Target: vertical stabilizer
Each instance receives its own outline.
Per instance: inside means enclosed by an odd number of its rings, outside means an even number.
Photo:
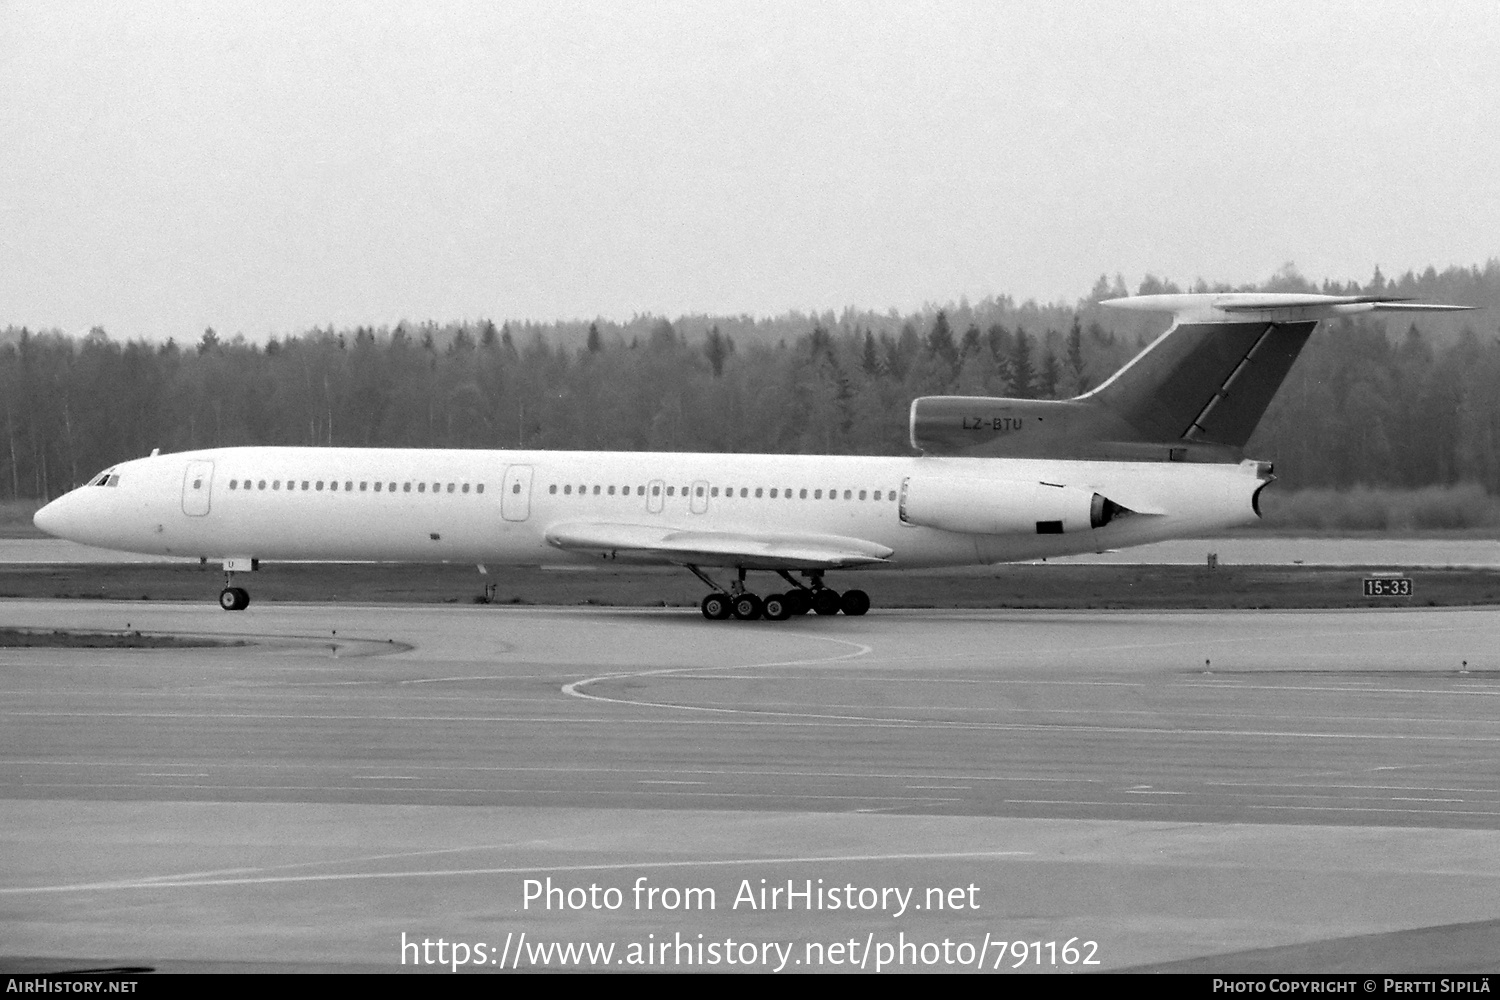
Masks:
[[[1470,307],[1412,303],[1383,297],[1269,293],[1143,295],[1103,302],[1108,307],[1173,313],[1175,322],[1167,331],[1096,389],[1070,400],[1033,400],[978,397],[922,397],[913,402],[910,416],[912,445],[923,453],[1005,457],[1038,457],[1157,461],[1239,461],[1249,439],[1320,319],[1368,311],[1451,311]]]

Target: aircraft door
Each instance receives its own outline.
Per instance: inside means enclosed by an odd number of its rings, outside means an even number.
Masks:
[[[654,480],[649,483],[647,498],[647,508],[649,513],[661,513],[664,505],[664,480]]]
[[[501,508],[502,518],[508,521],[526,521],[529,517],[530,498],[532,486],[533,467],[529,465],[511,465],[506,468],[502,489]]]
[[[692,486],[690,505],[691,512],[695,514],[704,514],[707,510],[709,489],[707,481],[695,481]]]
[[[212,461],[188,461],[183,483],[182,506],[185,515],[198,517],[205,516],[210,512],[213,465]]]

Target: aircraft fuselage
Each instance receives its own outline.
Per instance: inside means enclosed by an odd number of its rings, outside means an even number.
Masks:
[[[559,549],[548,537],[549,527],[573,523],[656,527],[747,536],[831,536],[864,540],[891,551],[877,566],[912,568],[996,563],[1106,549],[1219,530],[1256,521],[1252,498],[1265,483],[1251,462],[1237,465],[949,458],[521,451],[236,447],[155,456],[120,463],[92,484],[73,491],[39,511],[35,522],[47,532],[86,544],[141,553],[223,559],[463,562],[530,565],[622,559],[640,562],[683,563],[681,558]],[[1040,534],[1036,529],[980,534],[916,525],[902,518],[903,486],[909,482],[970,482],[966,503],[983,504],[988,483],[1002,505],[1009,484],[1052,484],[1100,494],[1134,514],[1092,529]],[[696,563],[742,566],[745,560],[729,555]],[[1020,523],[1051,522],[1050,517],[1020,511]]]

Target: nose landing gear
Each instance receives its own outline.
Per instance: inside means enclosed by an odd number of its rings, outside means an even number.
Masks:
[[[254,571],[259,569],[259,560],[252,558],[231,558],[223,560],[223,567],[225,575],[225,586],[219,596],[219,606],[226,611],[242,611],[250,605],[250,595],[246,589],[232,586],[232,578],[235,571]]]
[[[241,611],[248,607],[250,600],[248,592],[242,588],[226,586],[219,595],[219,604],[222,609],[228,611]]]

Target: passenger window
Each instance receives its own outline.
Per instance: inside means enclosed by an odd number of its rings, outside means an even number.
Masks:
[[[467,494],[470,492],[470,484],[464,483],[462,486],[462,493]]]
[[[231,479],[229,482],[229,489],[234,490],[237,488],[237,480]]]
[[[280,480],[274,480],[272,484],[272,490],[280,490]]]
[[[844,490],[844,499],[848,500],[852,499],[852,491],[848,490]]]
[[[418,493],[425,493],[427,484],[424,482],[420,482],[418,485]]]
[[[741,488],[740,493],[740,498],[747,498],[749,493],[748,488]]]
[[[799,499],[807,499],[807,490],[804,488],[799,491]]]
[[[598,484],[593,487],[593,494],[597,496],[601,494],[601,488]]]
[[[345,491],[350,491],[353,489],[353,485],[352,481],[346,481],[344,487]]]
[[[476,486],[476,492],[482,494],[485,488],[483,483],[481,483]]]
[[[521,483],[514,483],[512,489],[513,494],[519,494],[521,491]]]
[[[755,498],[762,498],[763,494],[763,488],[755,488]]]
[[[402,483],[402,490],[405,494],[411,492],[412,483],[408,482]]]
[[[608,487],[608,495],[613,496],[616,494],[616,488],[613,484]]]
[[[447,486],[447,492],[451,494],[455,492],[456,484],[450,482]]]
[[[775,488],[771,488],[769,494],[771,499],[777,498],[778,494],[778,490]]]
[[[696,488],[695,493],[699,497],[703,497],[705,492],[705,488],[701,486]]]
[[[667,495],[671,496],[675,495],[675,487],[669,486],[667,489]]]
[[[814,499],[822,499],[822,495],[823,491],[819,489],[815,491]],[[802,493],[803,498],[806,498],[806,491],[804,489]]]
[[[257,485],[257,489],[262,491],[266,489],[267,484],[265,480],[259,480]]]
[[[549,486],[549,494],[556,494],[558,489],[557,484],[553,484]]]
[[[301,486],[301,490],[305,491],[309,490],[310,486],[309,481],[302,481]]]
[[[564,493],[567,495],[571,495],[572,491],[572,486],[570,484],[564,486]]]
[[[657,485],[653,485],[651,492],[653,496],[659,496],[661,493],[661,487]]]
[[[867,490],[860,490],[858,496],[859,500],[863,501],[867,499]]]
[[[713,487],[710,492],[710,496],[715,497],[719,495],[719,487]],[[700,489],[700,496],[701,494],[701,487]]]

